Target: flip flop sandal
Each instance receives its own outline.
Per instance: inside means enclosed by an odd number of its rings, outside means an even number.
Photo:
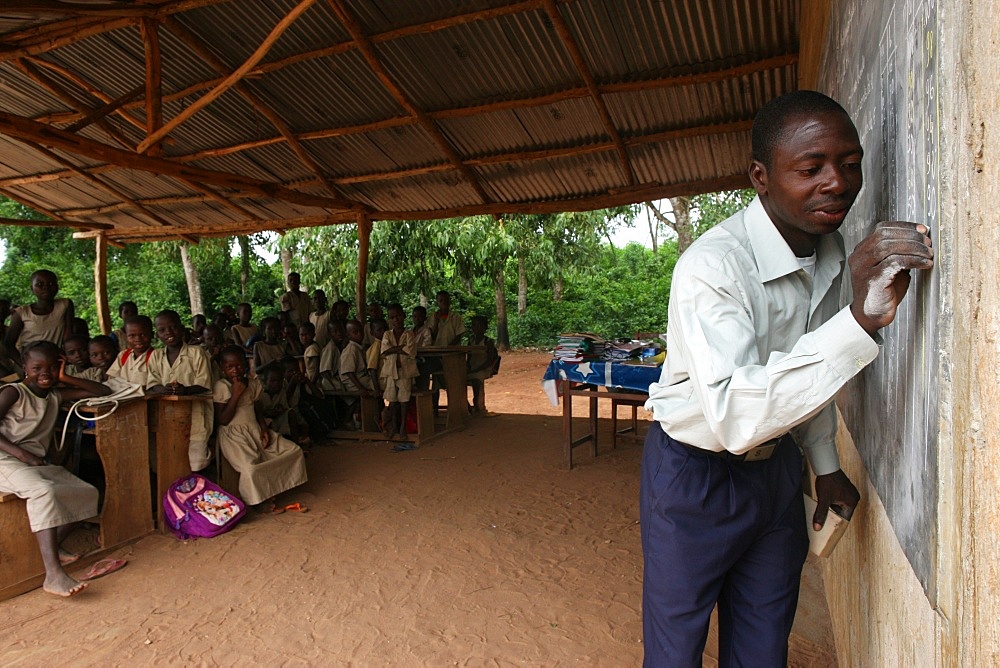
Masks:
[[[417,446],[412,443],[406,442],[396,444],[392,449],[392,451],[397,452],[401,452],[414,450]]]
[[[78,561],[82,556],[81,554],[61,553],[59,556],[60,565],[65,566],[70,565]]]
[[[126,566],[128,562],[124,559],[104,559],[95,563],[85,575],[79,578],[79,581],[83,582],[97,579],[104,576],[119,570]]]
[[[300,512],[304,513],[309,511],[309,508],[303,504],[296,502],[291,504],[286,505],[283,509],[284,510],[295,512]]]

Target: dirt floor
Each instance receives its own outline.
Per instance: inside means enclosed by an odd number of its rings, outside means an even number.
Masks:
[[[604,446],[595,460],[581,448],[573,471],[563,468],[560,409],[551,406],[539,387],[549,354],[505,353],[501,375],[487,382],[487,404],[495,416],[474,419],[466,429],[411,452],[392,453],[388,443],[339,442],[314,448],[308,460],[310,481],[281,500],[308,504],[310,512],[251,517],[222,537],[184,542],[157,533],[113,554],[129,559],[127,568],[94,582],[80,595],[64,601],[38,590],[0,603],[0,662],[6,666],[100,665],[544,665],[633,666],[641,664],[641,559],[637,497],[641,447],[635,443],[608,450],[609,421],[602,420]],[[835,665],[821,580],[814,564],[809,564],[792,643],[792,666]],[[705,665],[714,665],[714,638],[710,638]]]

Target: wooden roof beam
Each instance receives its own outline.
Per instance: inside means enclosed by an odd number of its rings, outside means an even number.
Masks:
[[[27,58],[33,64],[57,74],[84,90],[93,97],[107,105],[115,102],[112,98],[77,73],[62,66],[40,58]],[[138,129],[145,131],[145,126],[142,121],[134,117],[123,109],[114,109],[115,114]],[[83,111],[90,112],[89,107],[85,105]]]
[[[578,73],[583,80],[604,127],[615,146],[623,176],[628,186],[633,186],[636,182],[635,174],[628,156],[627,150],[615,125],[600,91],[577,43],[554,0],[545,0],[544,4],[546,13],[551,20],[558,36],[573,61]]]
[[[90,110],[59,84],[43,73],[31,63],[23,59],[16,61],[16,65],[31,79],[54,95],[70,107],[86,113]],[[104,119],[95,119],[94,123],[114,141],[127,148],[132,148],[131,143]]]
[[[110,2],[87,4],[64,2],[57,0],[5,0],[3,10],[10,12],[29,12],[39,15],[43,15],[99,17],[135,17],[150,16],[156,13],[156,7],[137,5],[131,2]]]
[[[376,54],[371,41],[364,35],[360,24],[343,0],[328,0],[328,4],[356,43],[363,56],[383,85],[403,109],[412,116],[437,145],[447,158],[471,186],[483,203],[487,203],[491,200],[475,173],[463,163],[457,152],[440,130],[433,119],[416,107],[395,81]]]
[[[263,100],[257,95],[243,82],[236,82],[234,87],[251,105],[275,127],[283,139],[287,142],[304,166],[320,180],[331,194],[338,195],[335,186],[330,182],[317,162],[305,149],[282,118]],[[174,18],[168,18],[165,23],[166,27],[187,45],[212,68],[221,73],[225,73],[228,69],[225,63],[218,59],[203,43],[198,37]]]
[[[291,219],[259,220],[242,221],[225,224],[193,226],[182,229],[186,234],[204,238],[230,236],[267,230],[279,232],[289,229],[337,224],[355,223],[357,219],[354,213],[346,215],[320,216],[310,216]],[[129,243],[155,240],[178,239],[180,230],[162,228],[115,230],[104,232],[109,239]],[[72,236],[79,239],[93,238],[102,232],[77,232]]]
[[[130,91],[116,99],[108,102],[103,106],[93,109],[84,115],[84,117],[65,128],[69,132],[78,132],[96,121],[104,119],[111,114],[119,111],[124,105],[138,97],[141,97],[145,89],[145,84],[136,87]]]
[[[247,60],[214,88],[199,98],[139,144],[136,151],[143,154],[152,146],[156,144],[171,132],[202,109],[219,97],[248,74],[251,69],[262,59],[285,31],[307,10],[314,4],[317,0],[301,0],[298,4],[275,26],[261,44]]]
[[[18,139],[25,139],[52,148],[113,164],[123,169],[136,169],[170,177],[194,180],[213,187],[249,192],[261,196],[293,202],[304,206],[355,211],[368,211],[367,207],[344,199],[319,196],[292,190],[279,183],[267,182],[248,177],[179,164],[164,159],[154,158],[120,149],[54,128],[37,123],[29,119],[0,111],[0,133]]]
[[[49,217],[51,220],[43,221],[25,221],[19,224],[30,226],[63,227],[71,227],[83,230],[96,230],[107,229],[112,227],[101,223],[90,223],[71,221],[57,213],[41,206],[5,188],[0,188],[1,192],[10,199],[15,201],[31,209]]]
[[[140,31],[144,46],[145,60],[145,100],[146,122],[145,132],[147,136],[159,130],[163,126],[162,97],[161,59],[159,43],[158,23],[150,19],[143,19],[140,25]],[[148,151],[151,156],[156,157],[162,154],[162,145],[157,144]]]

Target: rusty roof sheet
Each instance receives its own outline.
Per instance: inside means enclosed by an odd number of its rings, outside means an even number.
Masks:
[[[752,116],[766,100],[796,87],[800,0],[426,0],[169,0],[48,6],[9,0],[0,9],[0,191],[56,217],[55,223],[103,233],[116,241],[207,235],[389,218],[411,219],[600,207],[743,185]],[[150,73],[161,77],[158,90],[145,80]]]

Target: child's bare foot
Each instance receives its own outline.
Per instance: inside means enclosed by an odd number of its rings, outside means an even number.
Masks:
[[[71,553],[63,548],[59,548],[58,552],[61,565],[65,566],[73,563],[79,560],[82,555],[78,554]]]
[[[43,590],[48,593],[62,597],[70,597],[81,592],[87,587],[87,583],[79,582],[64,572],[49,576],[48,574],[43,584]]]

